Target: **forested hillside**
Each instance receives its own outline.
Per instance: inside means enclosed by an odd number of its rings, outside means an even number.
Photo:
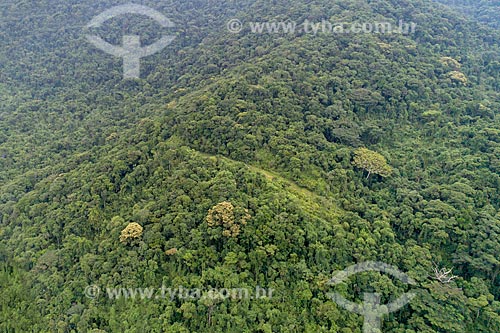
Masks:
[[[429,0],[281,1],[141,1],[172,19],[176,27],[164,30],[155,21],[132,15],[121,16],[92,31],[119,45],[124,34],[138,34],[147,45],[169,32],[177,38],[161,52],[141,60],[141,79],[123,80],[121,60],[96,49],[86,39],[88,21],[105,10],[127,1],[5,1],[0,6],[0,332],[201,332],[363,332],[363,317],[341,308],[327,294],[334,291],[361,304],[364,292],[380,292],[382,305],[411,290],[417,296],[401,310],[384,316],[382,331],[394,333],[429,332],[500,332],[500,44],[500,33],[493,27],[498,18],[488,14],[488,24],[478,23],[481,18]],[[415,34],[253,34],[247,22],[321,20],[336,22],[416,22]],[[162,288],[273,288],[273,296],[256,299],[186,298],[111,298],[105,288]],[[335,272],[365,261],[383,261],[408,274],[417,284],[410,287],[380,272],[361,273],[334,287],[328,283]],[[230,33],[225,24],[235,17],[247,26],[239,34]],[[450,270],[450,280],[436,278],[439,270]],[[96,286],[102,293],[89,298],[88,286]]]
[[[455,9],[462,13],[471,17],[481,23],[486,24],[497,29],[500,28],[500,18],[499,14],[500,8],[500,4],[498,1],[488,0],[435,0],[449,6],[453,9]]]

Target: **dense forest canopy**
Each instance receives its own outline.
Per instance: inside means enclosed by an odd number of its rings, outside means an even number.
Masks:
[[[500,18],[499,14],[500,8],[500,4],[498,1],[490,0],[435,0],[446,5],[450,6],[453,10],[457,10],[462,13],[471,17],[480,23],[488,25],[497,29],[500,28]]]
[[[415,296],[408,305],[383,317],[381,331],[394,333],[431,332],[500,332],[500,40],[498,8],[492,1],[400,0],[140,1],[169,18],[176,25],[167,29],[148,17],[121,14],[96,28],[86,27],[94,16],[129,1],[4,1],[0,6],[0,332],[232,332],[363,332],[363,317],[336,304],[329,295],[332,291],[361,304],[364,292],[380,294],[381,305],[411,291]],[[249,22],[305,22],[414,22],[418,28],[410,34],[361,34],[251,33]],[[162,51],[141,59],[141,78],[124,81],[122,61],[94,47],[85,37],[91,32],[118,46],[124,35],[137,35],[145,46],[169,33],[176,39]],[[247,298],[195,297],[111,297],[106,288],[162,288],[240,288],[273,290],[272,297]],[[416,284],[408,285],[383,272],[363,272],[332,286],[329,282],[335,272],[367,261],[384,262],[407,274]],[[227,22],[236,19],[246,27],[236,34],[227,30]]]

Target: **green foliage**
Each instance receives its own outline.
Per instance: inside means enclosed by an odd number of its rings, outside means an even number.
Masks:
[[[366,148],[359,148],[354,151],[354,160],[353,162],[356,167],[361,168],[368,172],[367,179],[372,173],[379,175],[383,177],[389,177],[392,173],[392,169],[387,163],[385,157],[378,153],[370,150]]]
[[[447,5],[454,9],[457,9],[482,23],[486,24],[495,28],[500,28],[500,25],[498,21],[498,11],[500,10],[500,6],[497,2],[493,1],[485,0],[477,0],[473,1],[469,0],[437,0],[437,1]]]
[[[384,318],[383,332],[500,332],[500,213],[500,124],[498,120],[500,81],[499,34],[430,1],[194,1],[140,2],[167,14],[176,24],[177,41],[159,54],[142,59],[143,78],[122,82],[121,61],[89,47],[81,30],[93,16],[120,2],[41,1],[7,1],[1,5],[0,38],[5,46],[0,49],[0,332],[361,332],[362,318],[339,307],[327,297],[332,272],[366,260],[379,260],[397,266],[418,282],[411,288],[378,273],[359,274],[337,288],[344,296],[360,303],[363,291],[381,293],[383,303],[411,289],[418,295],[406,308]],[[281,18],[341,21],[416,21],[418,29],[413,35],[255,35],[246,30],[237,35],[221,30],[234,16],[247,23]],[[274,288],[274,297],[258,299],[112,299],[106,295],[106,287],[162,287],[177,288]],[[164,32],[147,19],[127,17],[110,21],[98,33],[119,44],[121,33],[139,34],[146,45]],[[445,285],[433,278],[434,261],[442,267],[453,267],[454,281]],[[357,168],[386,177],[385,181],[366,181]],[[96,299],[85,295],[86,286],[99,285],[102,294]],[[475,13],[493,23],[489,10]],[[390,152],[390,166],[378,152]],[[136,222],[126,234],[128,221]]]

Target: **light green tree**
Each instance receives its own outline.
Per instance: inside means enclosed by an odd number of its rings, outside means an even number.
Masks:
[[[371,174],[377,174],[383,177],[389,177],[392,173],[392,169],[387,163],[385,157],[378,153],[370,150],[366,148],[358,148],[354,153],[355,155],[353,164],[357,167],[368,171],[367,180]]]

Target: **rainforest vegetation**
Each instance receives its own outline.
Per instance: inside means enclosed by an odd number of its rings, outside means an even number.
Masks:
[[[167,16],[176,26],[166,29],[150,18],[128,14],[108,20],[101,28],[86,28],[91,19],[109,8],[129,2],[118,0],[83,1],[69,0],[3,1],[0,11],[0,332],[108,333],[183,332],[316,332],[362,333],[364,318],[337,305],[328,295],[333,291],[361,304],[364,292],[379,293],[382,305],[411,290],[416,296],[404,307],[383,317],[382,332],[399,333],[500,332],[500,38],[498,8],[489,1],[373,0],[191,0],[139,1]],[[411,34],[362,34],[252,33],[247,23],[286,20],[320,22],[415,22],[417,29]],[[85,37],[91,32],[119,46],[123,35],[138,35],[145,46],[170,33],[177,38],[164,50],[141,60],[141,79],[123,80],[122,61],[94,47]],[[110,298],[106,288],[266,288],[275,290],[271,298]],[[333,287],[329,282],[335,272],[365,261],[383,262],[398,268],[416,282],[409,286],[383,272],[362,272]],[[244,26],[238,34],[228,32],[227,21],[237,18]],[[89,297],[88,286],[94,286],[101,292]]]

